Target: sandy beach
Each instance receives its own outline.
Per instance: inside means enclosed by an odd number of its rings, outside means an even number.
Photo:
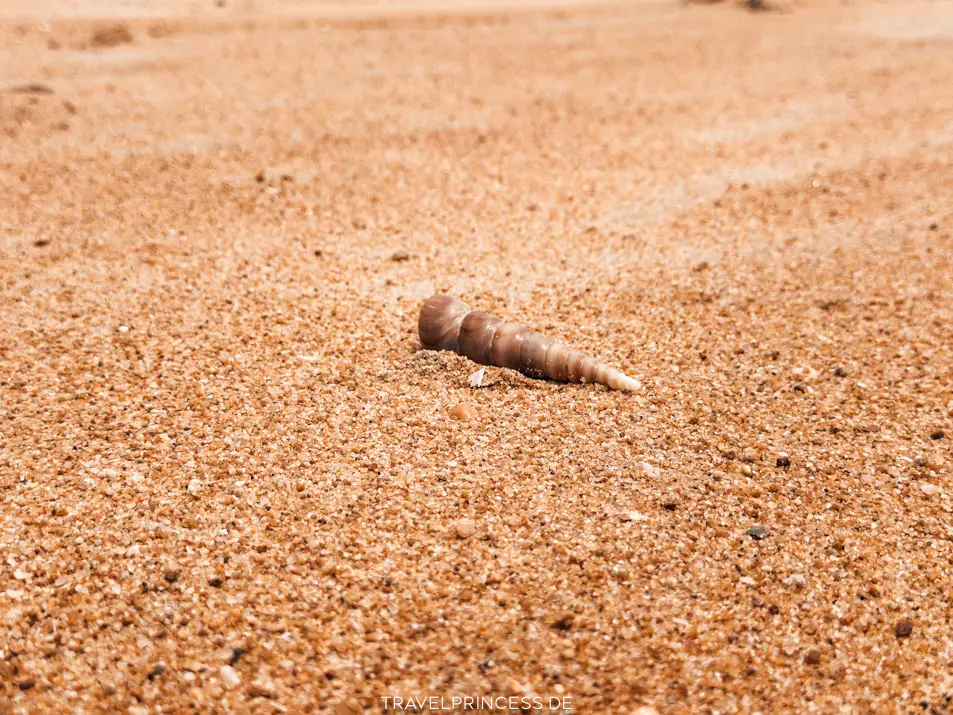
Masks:
[[[642,715],[677,713],[953,713],[953,3],[791,0],[757,13],[738,3],[234,0],[7,0],[0,9],[0,713],[356,713],[464,711],[453,697],[494,698],[494,711]],[[640,381],[637,393],[535,380],[492,366],[478,389],[467,382],[478,366],[457,354],[420,349],[417,312],[433,293],[445,293],[564,341]]]

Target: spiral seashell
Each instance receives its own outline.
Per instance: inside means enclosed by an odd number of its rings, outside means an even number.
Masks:
[[[552,380],[560,382],[601,384],[616,390],[634,391],[640,388],[639,382],[618,370],[609,367],[544,335],[537,333],[518,323],[507,322],[487,312],[472,309],[466,303],[450,296],[437,294],[427,300],[421,308],[417,328],[424,349],[453,351],[481,365],[502,367],[516,370],[531,378]]]

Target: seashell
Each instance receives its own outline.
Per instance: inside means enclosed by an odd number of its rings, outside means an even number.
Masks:
[[[418,323],[420,342],[425,349],[453,351],[481,365],[514,369],[531,378],[574,383],[597,383],[616,390],[635,391],[641,387],[638,381],[554,340],[517,323],[507,322],[496,316],[480,310],[472,310],[466,303],[450,296],[437,294],[427,300],[421,308]]]

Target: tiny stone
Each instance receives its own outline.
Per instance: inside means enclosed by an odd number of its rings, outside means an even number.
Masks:
[[[237,673],[231,666],[224,665],[219,668],[219,676],[223,686],[227,689],[230,690],[238,686],[240,682],[240,679]]]
[[[815,665],[819,664],[821,659],[821,655],[820,651],[816,648],[812,648],[807,651],[804,658],[804,662],[809,665]]]
[[[631,511],[623,514],[623,520],[631,522],[645,521],[649,520],[647,516],[637,511]]]
[[[908,619],[904,619],[897,622],[895,626],[895,634],[898,639],[909,637],[912,633],[913,629],[913,623]]]
[[[345,700],[337,703],[334,708],[333,713],[335,715],[359,715],[362,711],[361,707],[355,700]]]
[[[746,532],[748,536],[755,540],[763,540],[768,535],[768,531],[766,527],[762,525],[756,525],[749,528]]]
[[[565,612],[553,620],[551,625],[555,630],[564,631],[569,631],[572,627],[575,617],[573,613],[569,612]]]
[[[777,458],[776,463],[776,467],[788,467],[791,465],[791,461],[787,453],[781,452]]]
[[[174,583],[179,580],[181,574],[181,570],[177,567],[173,566],[169,566],[165,571],[163,575],[164,579],[169,583]]]
[[[662,508],[674,512],[679,502],[679,499],[677,495],[673,493],[668,493],[662,496],[661,503]]]
[[[475,416],[475,412],[473,408],[466,404],[461,403],[453,407],[450,412],[452,418],[462,421],[467,421],[472,420]]]
[[[251,697],[257,697],[269,699],[273,699],[276,694],[274,685],[271,681],[259,678],[248,687],[247,694]]]
[[[196,479],[192,479],[187,486],[187,492],[190,494],[194,494],[198,492],[201,488],[201,484],[200,480]]]
[[[926,495],[931,496],[938,494],[942,491],[941,487],[936,485],[927,483],[920,484],[921,491]]]
[[[215,588],[221,588],[224,582],[224,578],[219,575],[214,575],[209,578],[209,585]]]
[[[514,528],[520,526],[523,520],[518,516],[514,515],[509,515],[504,518],[504,523],[509,526]]]
[[[937,430],[930,434],[930,438],[933,440],[939,440],[945,438],[945,432],[941,430]]]
[[[929,226],[929,230],[933,231],[937,231],[940,225],[936,222],[932,222]]]
[[[453,527],[456,534],[459,538],[464,539],[468,538],[474,534],[476,530],[476,525],[473,519],[466,518],[456,521]]]
[[[756,586],[757,582],[753,578],[746,576],[739,578],[740,582],[746,585],[751,586]]]
[[[743,454],[743,458],[745,461],[752,462],[758,461],[760,456],[757,450],[749,447],[744,450]]]
[[[838,377],[847,377],[849,374],[845,367],[839,366],[834,369],[834,374]]]
[[[409,252],[405,250],[396,250],[390,257],[392,261],[397,262],[404,262],[409,260],[411,256]]]
[[[793,574],[783,581],[785,585],[793,588],[800,589],[804,587],[806,583],[806,577],[802,574]]]

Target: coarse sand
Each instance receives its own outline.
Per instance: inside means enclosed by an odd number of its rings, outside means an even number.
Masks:
[[[379,712],[413,698],[435,712],[459,696],[555,700],[565,713],[949,713],[953,687],[953,2],[786,0],[755,14],[738,2],[421,2],[6,0],[0,10],[0,713]],[[467,383],[476,366],[460,356],[419,349],[416,312],[433,292],[446,292],[580,348],[642,382],[637,394],[533,380],[491,367],[478,389]]]

